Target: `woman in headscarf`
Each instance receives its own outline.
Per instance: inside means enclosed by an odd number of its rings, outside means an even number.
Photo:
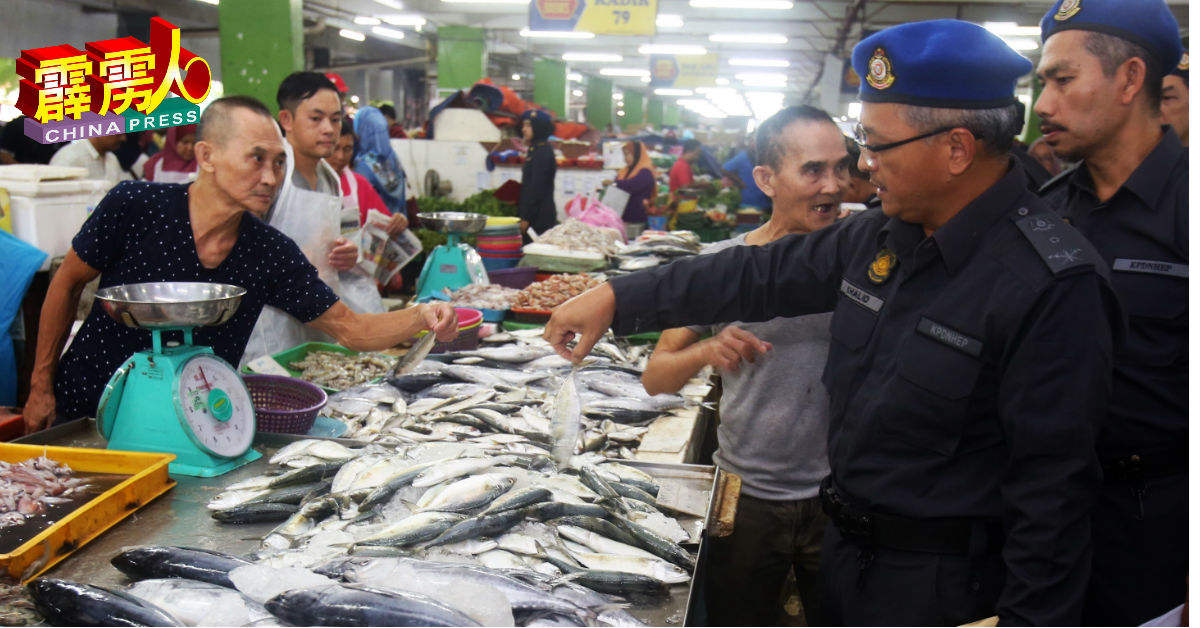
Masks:
[[[522,181],[518,213],[522,235],[526,243],[530,241],[527,231],[531,227],[540,234],[557,225],[557,212],[554,197],[554,185],[557,167],[554,149],[547,143],[554,130],[554,125],[549,113],[539,110],[530,110],[522,114],[522,136],[529,148],[522,169]]]
[[[161,183],[188,183],[197,172],[198,166],[195,157],[194,145],[196,140],[196,125],[185,125],[168,128],[163,149],[149,158],[143,165],[145,180]]]
[[[647,147],[641,142],[630,141],[625,143],[622,148],[626,166],[618,172],[614,185],[628,193],[629,197],[625,207],[612,209],[623,209],[622,219],[625,223],[627,238],[634,239],[644,230],[647,221],[646,214],[647,202],[655,195],[657,174],[653,166]]]
[[[394,151],[391,146],[386,119],[376,107],[362,107],[356,115],[354,122],[354,130],[358,137],[358,154],[354,161],[354,171],[364,176],[383,200],[392,214],[406,215],[406,176]]]

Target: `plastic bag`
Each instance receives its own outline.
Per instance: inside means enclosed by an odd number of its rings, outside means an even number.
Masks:
[[[591,197],[585,197],[577,194],[574,199],[567,202],[565,209],[566,215],[577,219],[590,225],[612,229],[619,233],[622,241],[625,241],[625,227],[620,212],[615,211]]]
[[[32,278],[47,257],[46,253],[4,231],[0,231],[0,277],[6,277],[0,290],[0,352],[0,405],[11,406],[16,404],[17,392],[17,368],[10,330]]]

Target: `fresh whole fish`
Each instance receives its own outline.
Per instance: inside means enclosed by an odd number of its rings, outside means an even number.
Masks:
[[[166,546],[144,546],[127,550],[111,559],[111,564],[120,571],[132,579],[162,578],[171,577],[188,578],[227,587],[233,586],[228,577],[228,572],[236,567],[252,564],[245,559],[213,550]]]
[[[656,557],[649,557],[627,556],[590,552],[571,552],[573,557],[588,568],[606,571],[613,571],[640,574],[668,584],[680,583],[690,581],[690,574],[680,567]]]
[[[388,373],[386,377],[390,380],[398,375],[406,375],[412,373],[423,360],[428,356],[436,341],[436,336],[431,332],[425,334],[421,339],[417,341],[401,359],[397,360]]]
[[[371,545],[406,546],[432,539],[466,518],[463,514],[431,511],[414,514],[400,521],[391,524],[369,536],[358,540],[358,544]]]
[[[475,474],[493,467],[512,464],[516,459],[510,456],[498,456],[495,457],[467,458],[443,462],[425,469],[418,474],[412,482],[412,486],[419,488],[429,487],[444,482]]]
[[[492,536],[504,532],[525,519],[525,512],[521,510],[510,510],[497,513],[479,515],[469,518],[457,523],[427,544],[428,547],[432,547],[484,536]]]
[[[430,626],[479,626],[480,624],[463,613],[427,596],[412,593],[339,585],[286,591],[267,601],[266,607],[273,615],[295,625]]]
[[[292,459],[302,457],[312,457],[330,461],[348,460],[359,453],[336,442],[323,439],[308,439],[291,443],[277,451],[269,460],[270,464],[285,465]]]
[[[573,453],[580,428],[581,412],[576,372],[573,368],[571,373],[565,377],[561,386],[554,400],[551,421],[551,433],[553,440],[553,456],[561,465],[566,465]]]
[[[552,493],[548,488],[532,486],[510,492],[494,500],[484,512],[486,514],[518,509],[538,503],[550,501]]]
[[[271,617],[262,605],[246,597],[236,590],[208,583],[180,578],[140,580],[130,587],[129,594],[157,606],[187,625],[241,626]]]
[[[569,525],[557,525],[557,531],[562,537],[583,545],[598,553],[649,558],[657,558],[656,555],[641,548],[619,542],[589,530]]]
[[[295,504],[288,504],[268,502],[264,503],[257,503],[243,504],[226,509],[213,511],[211,516],[222,523],[239,524],[263,522],[282,521],[292,516],[300,507]]]
[[[509,475],[493,473],[469,477],[455,482],[443,488],[435,487],[429,490],[417,503],[418,510],[425,511],[465,512],[484,506],[509,490],[515,482],[515,478]]]
[[[41,578],[29,584],[28,589],[38,609],[52,625],[69,626],[179,626],[185,625],[161,608],[128,594],[99,586],[51,578]]]

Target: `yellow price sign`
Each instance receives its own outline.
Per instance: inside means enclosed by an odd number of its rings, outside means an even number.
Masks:
[[[536,31],[571,31],[588,32],[604,35],[655,35],[658,0],[534,0],[530,6],[530,29]]]

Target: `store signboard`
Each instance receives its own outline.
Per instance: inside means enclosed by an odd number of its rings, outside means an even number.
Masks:
[[[199,120],[199,104],[207,97],[211,84],[211,68],[204,59],[180,46],[180,28],[156,16],[151,19],[149,45],[131,36],[85,44],[86,52],[65,44],[25,50],[15,64],[21,78],[17,106],[26,117],[25,134],[43,144],[194,124]],[[172,92],[181,98],[168,98]]]
[[[718,75],[719,58],[716,53],[702,55],[650,55],[651,88],[691,88],[715,86]]]
[[[655,36],[658,0],[533,0],[530,4],[530,31],[570,31],[589,32],[600,35],[628,35]]]

